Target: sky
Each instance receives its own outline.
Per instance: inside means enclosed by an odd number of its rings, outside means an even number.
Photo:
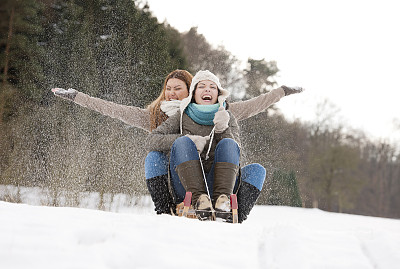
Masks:
[[[195,26],[213,46],[222,45],[235,56],[244,62],[249,58],[276,61],[280,71],[277,79],[278,85],[301,86],[307,90],[299,95],[288,96],[279,102],[278,106],[288,119],[299,119],[303,121],[315,120],[316,106],[327,99],[337,110],[334,121],[343,123],[351,128],[363,130],[370,138],[400,144],[400,64],[400,4],[390,0],[268,0],[248,0],[244,1],[230,0],[204,0],[200,1],[176,0],[147,0],[151,10],[161,23],[165,20],[179,31],[184,32]]]
[[[70,269],[171,268],[216,268],[239,269],[270,268],[344,268],[381,269],[398,267],[400,260],[400,220],[325,212],[318,209],[295,208],[279,206],[255,206],[245,222],[241,224],[231,224],[214,221],[202,222],[198,220],[166,215],[155,215],[152,203],[134,204],[121,203],[122,199],[114,199],[120,205],[109,212],[84,208],[36,206],[31,204],[39,205],[47,198],[21,188],[21,199],[26,204],[17,204],[0,201],[0,268],[15,269]],[[112,208],[105,198],[106,208]]]

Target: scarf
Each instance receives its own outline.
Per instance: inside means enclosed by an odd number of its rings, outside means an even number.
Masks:
[[[162,101],[160,107],[163,112],[169,117],[170,117],[178,112],[180,108],[180,105],[181,101],[179,100],[175,100],[173,101]]]
[[[219,107],[219,103],[211,105],[199,105],[194,103],[190,103],[185,110],[185,112],[192,120],[201,125],[214,125],[213,121],[215,113],[218,111]]]

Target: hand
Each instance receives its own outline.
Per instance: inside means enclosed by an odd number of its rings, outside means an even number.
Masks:
[[[74,89],[70,88],[67,90],[66,90],[62,88],[54,88],[50,90],[55,94],[55,95],[67,100],[74,101],[75,98],[78,92]]]
[[[225,109],[224,107],[220,107],[218,111],[216,112],[213,120],[215,127],[215,133],[221,133],[225,131],[229,126],[229,122],[230,118],[229,114]]]
[[[199,153],[201,154],[207,142],[210,138],[209,136],[205,136],[191,135],[185,135],[189,138],[194,142]]]
[[[285,93],[285,96],[289,96],[287,95],[303,92],[305,89],[304,88],[296,86],[294,87],[290,87],[282,85],[281,87],[282,87]]]

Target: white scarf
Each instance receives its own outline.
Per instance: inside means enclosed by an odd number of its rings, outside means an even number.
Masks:
[[[169,117],[170,117],[178,112],[180,108],[180,105],[181,101],[179,100],[174,100],[172,101],[162,101],[160,107],[163,112]]]

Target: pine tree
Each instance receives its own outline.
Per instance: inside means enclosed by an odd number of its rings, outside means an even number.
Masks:
[[[97,64],[95,54],[96,41],[93,31],[93,18],[91,23],[90,19],[96,15],[87,10],[72,1],[56,1],[53,5],[49,6],[47,13],[51,15],[46,26],[45,46],[46,52],[46,74],[48,89],[51,87],[74,88],[80,90],[84,90],[87,94],[96,95],[99,91],[100,80],[97,71]]]
[[[248,86],[247,85],[245,99],[250,99],[268,91],[273,86],[277,83],[274,78],[279,71],[279,70],[275,61],[266,61],[265,59],[257,60],[249,58],[248,61],[248,68],[244,71]]]
[[[275,170],[273,174],[272,178],[269,184],[269,187],[267,203],[269,205],[284,205],[284,197],[282,187],[283,189],[283,174],[281,170]]]
[[[3,2],[0,11],[0,15],[2,19],[0,25],[0,71],[1,84],[0,91],[1,100],[0,107],[0,123],[6,117],[15,111],[17,105],[11,103],[16,102],[15,97],[18,96],[39,102],[43,96],[41,89],[44,79],[42,67],[43,48],[40,44],[40,36],[43,31],[40,13],[44,10],[42,5],[36,1],[23,0],[19,1],[8,0]]]
[[[269,184],[269,189],[267,203],[269,205],[277,205],[297,207],[302,207],[302,201],[300,195],[294,170],[287,173],[279,169],[279,170],[274,171],[271,181]]]
[[[182,34],[182,37],[184,49],[184,53],[187,59],[188,67],[190,72],[194,73],[200,70],[209,70],[215,74],[220,80],[225,87],[233,86],[227,84],[234,84],[232,77],[238,77],[241,75],[236,73],[235,67],[240,65],[238,59],[234,56],[222,46],[215,48],[208,42],[204,36],[197,31],[197,27],[193,27],[187,32]]]
[[[185,70],[189,68],[186,58],[184,54],[184,46],[182,38],[180,32],[168,24],[165,23],[164,26],[166,31],[167,37],[168,46],[169,50],[169,54],[171,58],[172,62],[173,69],[183,69]]]
[[[286,178],[287,182],[288,190],[288,205],[294,207],[302,207],[302,199],[301,199],[299,190],[298,186],[295,172],[293,170],[291,171],[290,171]]]
[[[133,1],[127,0],[114,1],[110,0],[86,1],[58,1],[48,7],[48,22],[46,30],[46,70],[48,89],[52,87],[74,88],[90,95],[125,105],[144,106],[156,97],[160,92],[165,75],[171,71],[172,62],[167,41],[167,35],[163,25],[158,23],[147,8],[138,8]],[[71,167],[64,167],[65,175],[60,176],[57,171],[60,167],[55,166],[51,173],[57,186],[58,177],[65,182],[74,177],[83,178],[88,190],[104,192],[125,189],[120,187],[132,183],[132,171],[136,170],[135,165],[140,162],[133,158],[132,145],[139,145],[143,144],[142,137],[132,137],[133,130],[127,131],[122,124],[67,102],[54,101],[54,97],[49,96],[49,100],[53,100],[57,116],[47,119],[58,127],[49,135],[51,139],[59,142],[57,147],[69,152],[73,149],[84,149],[80,156],[72,151],[67,157]],[[120,164],[109,160],[118,159],[113,156],[121,156],[121,160],[130,160],[128,164],[124,164],[125,169],[116,169]],[[57,159],[57,150],[51,151],[52,159]],[[68,131],[68,139],[59,139],[65,135],[64,129]],[[140,154],[136,158],[143,158]]]

